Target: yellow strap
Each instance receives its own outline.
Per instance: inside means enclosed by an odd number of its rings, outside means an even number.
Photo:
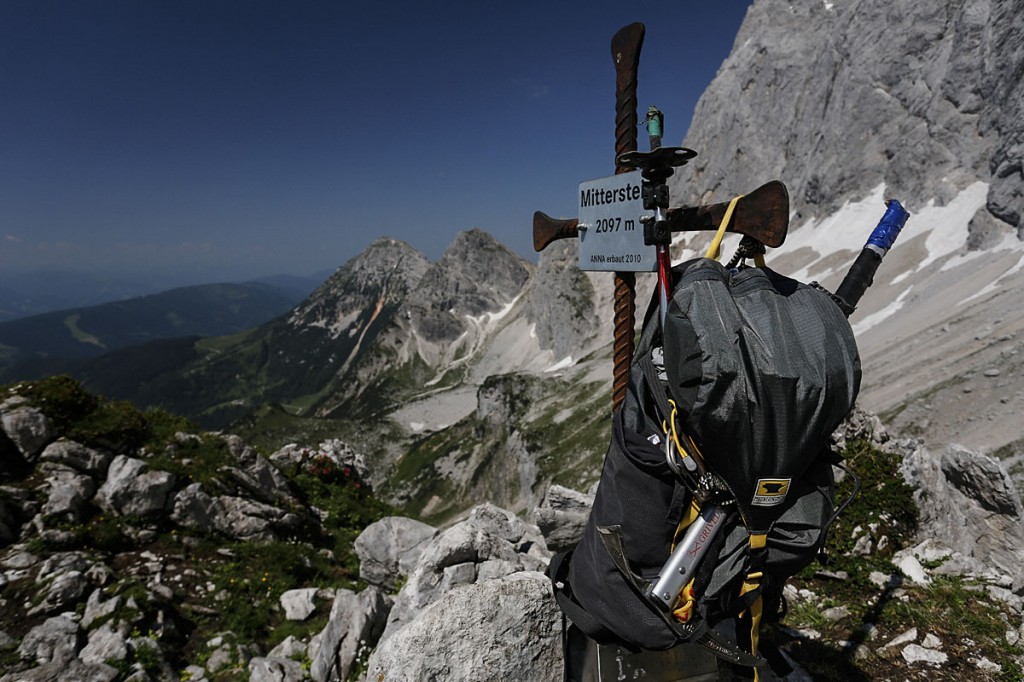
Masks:
[[[751,653],[756,656],[759,648],[759,627],[762,614],[762,599],[759,595],[751,606],[750,610],[751,614]],[[754,669],[754,681],[759,682],[759,678],[756,666]]]
[[[751,653],[756,657],[759,647],[759,627],[763,612],[763,602],[760,594],[751,605],[749,610],[751,619]],[[739,591],[740,596],[758,588],[763,574],[759,571],[748,574]],[[760,549],[766,547],[767,535],[763,534],[750,534],[749,539],[749,545],[752,550]],[[754,681],[758,682],[758,675],[756,667],[754,673]]]
[[[766,267],[765,263],[764,254],[756,254],[754,257],[755,266],[761,268]]]
[[[694,587],[695,578],[691,580],[682,590],[672,612],[677,621],[681,623],[687,623],[693,614],[694,608],[696,601]]]
[[[743,195],[738,195],[731,200],[716,234],[711,244],[706,251],[705,258],[709,258],[718,260],[720,256],[720,246],[726,232],[736,205]]]
[[[759,595],[750,606],[749,610],[751,621],[751,629],[750,633],[751,643],[751,654],[757,656],[759,645],[759,630],[760,622],[762,617],[763,605],[761,596]],[[748,575],[741,586],[739,594],[741,596],[759,587],[762,574],[761,572],[756,572]],[[758,682],[758,675],[756,667],[754,670],[754,681]],[[739,614],[741,618],[747,613],[745,612]]]

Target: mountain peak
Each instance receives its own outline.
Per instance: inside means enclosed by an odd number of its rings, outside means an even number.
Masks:
[[[469,230],[458,233],[441,258],[460,259],[481,251],[498,251],[513,258],[518,259],[513,252],[501,243],[492,235],[480,228],[476,227]]]
[[[475,316],[499,310],[517,297],[533,272],[533,266],[499,242],[483,229],[475,228],[468,231],[460,232],[439,260],[424,275],[417,290],[411,298],[411,303],[438,311],[449,311],[454,314]]]
[[[386,303],[399,304],[418,283],[431,264],[426,257],[407,243],[388,237],[381,237],[372,242],[366,250],[343,265],[294,311],[290,319],[292,325],[326,327],[332,330],[332,335],[338,335],[361,311],[377,309]]]

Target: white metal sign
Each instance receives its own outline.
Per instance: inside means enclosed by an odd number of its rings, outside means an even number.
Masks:
[[[642,179],[640,170],[580,183],[578,219],[579,239],[579,266],[582,271],[656,271],[656,247],[644,245],[644,230],[640,218],[644,213],[642,197]]]

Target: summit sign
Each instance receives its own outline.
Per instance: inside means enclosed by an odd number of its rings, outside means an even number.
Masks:
[[[586,271],[654,271],[656,267],[656,247],[644,245],[644,231],[640,218],[644,213],[642,197],[642,180],[640,170],[580,183],[578,220],[579,236],[579,268]]]

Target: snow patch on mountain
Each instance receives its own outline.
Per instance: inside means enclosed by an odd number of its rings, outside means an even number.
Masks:
[[[845,274],[852,260],[846,262],[830,257],[839,252],[859,253],[873,228],[885,211],[886,186],[880,183],[864,199],[846,202],[836,213],[822,219],[812,220],[791,230],[782,248],[788,253],[795,253],[807,248],[801,260],[807,259],[803,267],[792,272],[790,276],[802,281]],[[913,235],[926,234],[924,257],[910,268],[900,273],[895,283],[929,267],[944,257],[964,250],[969,236],[968,227],[971,219],[985,204],[988,187],[987,183],[975,182],[962,191],[952,200],[939,207],[934,199],[910,217],[901,240],[905,241]],[[830,264],[822,264],[825,258],[831,258]]]
[[[506,317],[523,295],[520,293],[502,308],[495,312],[486,312],[476,317],[469,315],[466,316],[473,324],[479,327],[489,327],[493,328],[499,322]]]
[[[547,373],[556,372],[571,367],[575,364],[572,356],[570,355],[550,366],[543,371]]]
[[[983,298],[990,294],[998,291],[1005,287],[1012,276],[1020,272],[1024,266],[1024,253],[1018,259],[1016,263],[1008,268],[1006,272],[977,292],[959,301],[958,305],[960,306]],[[999,248],[992,250],[1007,251],[1019,251],[1019,243],[1015,236],[1007,236],[1001,243]],[[1017,244],[1016,248],[1013,244]]]
[[[913,289],[913,287],[908,287],[902,291],[894,301],[882,309],[864,317],[852,325],[854,333],[858,335],[862,334],[882,321],[891,317],[902,309],[907,298]]]

